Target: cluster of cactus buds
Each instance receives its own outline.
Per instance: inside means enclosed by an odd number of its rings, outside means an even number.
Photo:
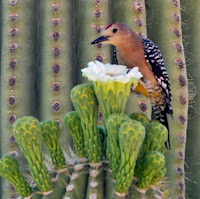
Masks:
[[[17,141],[27,160],[32,178],[32,183],[25,181],[15,157],[11,155],[5,155],[0,161],[0,175],[8,180],[22,197],[29,198],[64,198],[68,199],[85,198],[122,198],[129,197],[130,187],[138,193],[147,194],[149,189],[153,192],[151,186],[156,187],[159,182],[163,179],[166,173],[164,151],[165,153],[165,142],[167,138],[167,129],[160,123],[156,121],[149,121],[147,117],[139,113],[134,113],[129,116],[124,113],[126,103],[132,83],[124,85],[123,90],[123,83],[110,83],[110,86],[96,82],[95,85],[91,84],[82,84],[73,88],[71,92],[71,99],[76,111],[68,112],[64,118],[64,123],[73,139],[76,153],[76,157],[70,159],[65,157],[60,141],[60,131],[58,123],[54,120],[44,121],[40,123],[37,119],[31,116],[26,116],[19,119],[15,122],[12,129],[16,140]],[[48,149],[54,169],[50,169],[45,163],[42,151],[42,140]],[[105,115],[104,120],[105,126],[98,127],[98,111],[99,103]],[[163,194],[162,190],[158,191]]]

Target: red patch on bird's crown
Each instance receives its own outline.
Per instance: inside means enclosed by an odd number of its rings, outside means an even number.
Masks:
[[[116,23],[113,23],[109,25],[105,28],[105,30],[109,28],[114,24]]]

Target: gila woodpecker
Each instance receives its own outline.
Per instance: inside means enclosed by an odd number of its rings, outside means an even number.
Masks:
[[[141,73],[142,73],[143,77],[139,82],[138,86],[136,87],[136,91],[150,98],[152,106],[152,110],[158,120],[167,127],[168,131],[168,139],[165,144],[167,148],[170,148],[169,127],[168,128],[167,114],[170,114],[173,118],[172,101],[172,97],[169,78],[164,62],[163,58],[160,51],[156,45],[149,39],[141,36],[137,34],[128,26],[122,23],[113,23],[108,26],[102,33],[102,35],[90,44],[96,44],[101,43],[110,44],[116,47],[116,56],[118,63],[127,66],[128,68],[132,68],[138,66]]]

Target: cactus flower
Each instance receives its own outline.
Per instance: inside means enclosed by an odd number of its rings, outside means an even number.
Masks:
[[[130,93],[132,83],[135,87],[137,85],[138,81],[142,76],[143,75],[139,72],[138,67],[134,67],[133,69],[129,70],[126,66],[120,65],[118,65],[104,64],[98,61],[94,61],[96,62],[90,62],[88,63],[88,67],[81,70],[83,76],[88,78],[88,80],[92,81],[94,84],[94,89],[101,109],[105,118],[114,113],[124,113],[126,104]]]

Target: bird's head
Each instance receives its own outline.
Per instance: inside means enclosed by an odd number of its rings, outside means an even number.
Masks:
[[[101,36],[92,42],[91,44],[96,44],[101,43],[110,44],[116,46],[120,45],[123,41],[129,38],[133,32],[130,27],[122,23],[113,23],[106,27],[104,31],[103,31]]]

